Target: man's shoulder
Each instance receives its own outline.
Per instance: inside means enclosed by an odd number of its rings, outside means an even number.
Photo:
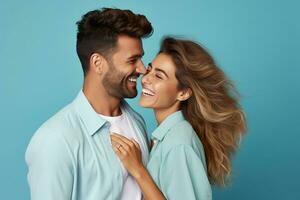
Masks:
[[[77,137],[75,136],[78,135],[80,120],[76,111],[73,104],[71,103],[64,107],[51,117],[42,124],[36,131],[33,135],[32,137],[29,145],[32,145],[36,143],[43,143],[47,141],[51,141],[54,143],[60,143],[61,141],[66,142],[74,141]]]
[[[77,120],[78,116],[78,115],[72,103],[70,103],[64,107],[51,117],[42,124],[38,131],[59,131],[70,130],[76,128],[76,123],[73,122]]]
[[[70,164],[74,158],[73,154],[80,146],[83,137],[78,126],[76,127],[77,122],[75,121],[77,117],[76,111],[71,103],[64,107],[55,114],[41,125],[33,135],[27,147],[25,154],[25,159],[28,166],[33,165],[40,166],[41,162],[49,161],[51,166],[55,165],[59,167],[62,160],[67,166],[66,163]]]

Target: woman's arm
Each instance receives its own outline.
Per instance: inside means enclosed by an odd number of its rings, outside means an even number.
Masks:
[[[140,146],[135,140],[131,140],[123,136],[116,134],[112,134],[111,137],[112,145],[113,149],[122,162],[124,166],[128,171],[135,179],[139,185],[141,189],[146,200],[164,200],[166,199],[163,194],[160,190],[155,183],[147,170],[142,163]]]

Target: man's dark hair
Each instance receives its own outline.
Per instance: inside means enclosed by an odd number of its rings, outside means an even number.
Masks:
[[[117,40],[119,35],[126,35],[132,37],[139,38],[143,38],[148,37],[152,34],[153,30],[151,24],[144,15],[135,14],[129,10],[125,10],[110,8],[101,8],[103,9],[91,11],[82,16],[81,20],[77,22],[78,27],[77,38],[77,46],[76,44],[77,53],[83,68],[84,74],[88,71],[89,63],[90,56],[94,53],[98,53],[107,58],[110,56],[117,44]]]

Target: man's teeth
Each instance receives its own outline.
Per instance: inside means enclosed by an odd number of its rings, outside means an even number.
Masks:
[[[129,81],[134,82],[136,82],[137,78],[129,78]]]
[[[142,89],[142,91],[143,95],[148,96],[152,96],[155,94],[153,92],[147,89]]]

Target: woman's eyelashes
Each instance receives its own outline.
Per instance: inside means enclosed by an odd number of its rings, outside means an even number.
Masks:
[[[153,72],[155,77],[162,80],[163,79],[163,75],[160,74],[160,72],[155,71]],[[152,67],[150,66],[148,66],[146,70],[146,74],[150,73],[152,71]]]
[[[163,79],[163,78],[159,73],[155,73],[155,76],[159,79]]]

